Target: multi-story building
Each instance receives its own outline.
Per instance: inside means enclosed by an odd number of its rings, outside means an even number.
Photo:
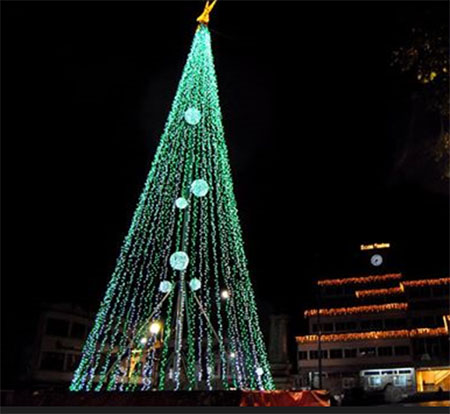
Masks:
[[[31,352],[25,357],[25,362],[20,377],[22,381],[38,385],[51,385],[69,383],[78,364],[82,348],[93,322],[93,314],[71,304],[44,305],[38,317],[37,324],[33,338],[29,348]]]
[[[309,323],[309,335],[297,337],[297,358],[298,370],[297,385],[301,386],[322,387],[336,393],[361,385],[359,375],[361,370],[376,369],[385,371],[372,371],[381,375],[390,373],[389,368],[404,368],[404,375],[411,368],[414,375],[411,385],[419,391],[450,390],[449,335],[448,327],[450,278],[429,278],[417,280],[406,280],[402,273],[389,273],[372,275],[318,280],[317,284],[320,300],[318,308],[303,311]],[[407,376],[397,375],[395,380],[400,381]],[[322,381],[318,380],[321,372]]]

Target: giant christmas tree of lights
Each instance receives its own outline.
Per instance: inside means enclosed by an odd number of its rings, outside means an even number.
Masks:
[[[274,389],[262,334],[260,330],[255,300],[247,266],[224,135],[208,24],[211,7],[208,2],[204,12],[198,19],[199,23],[165,128],[130,227],[104,298],[84,347],[79,365],[69,388],[73,391],[106,390],[110,391],[226,389]]]

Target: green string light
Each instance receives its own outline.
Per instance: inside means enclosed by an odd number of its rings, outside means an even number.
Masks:
[[[206,25],[200,25],[195,36],[160,143],[105,295],[83,350],[80,363],[69,388],[74,391],[108,391],[224,389],[275,389],[261,331],[244,249],[223,127],[209,31]]]

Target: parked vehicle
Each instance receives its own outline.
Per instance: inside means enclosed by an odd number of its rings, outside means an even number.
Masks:
[[[416,393],[415,368],[401,368],[388,368],[364,370],[360,371],[360,380],[361,386],[366,393],[383,393],[385,401],[389,403],[393,403],[398,402],[407,397]]]

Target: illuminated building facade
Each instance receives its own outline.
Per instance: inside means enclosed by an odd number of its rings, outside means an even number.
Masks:
[[[406,280],[401,273],[388,273],[350,277],[344,277],[320,280],[317,283],[321,306],[316,309],[306,309],[303,316],[308,319],[309,335],[296,337],[298,374],[296,383],[298,387],[321,387],[337,393],[360,385],[359,374],[361,370],[391,368],[415,368],[414,387],[419,391],[450,390],[449,342],[448,319],[450,278],[446,277]],[[319,371],[323,379],[320,384]]]

